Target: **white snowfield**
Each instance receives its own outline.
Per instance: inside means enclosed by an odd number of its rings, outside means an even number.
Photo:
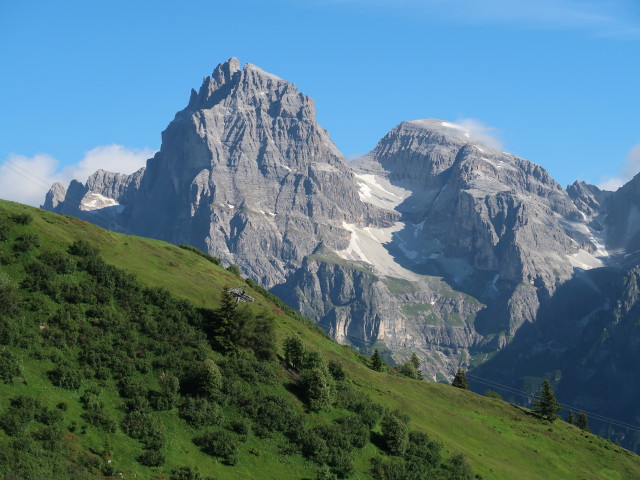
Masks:
[[[380,275],[397,277],[409,280],[419,280],[421,276],[404,268],[397,263],[384,245],[391,242],[393,234],[407,227],[404,222],[398,222],[391,227],[385,228],[359,227],[355,225],[343,222],[343,228],[351,233],[350,243],[346,249],[341,251],[336,252],[340,257],[346,260],[366,262],[374,267],[376,273]]]
[[[114,199],[106,197],[98,193],[90,192],[85,195],[81,201],[80,206],[80,211],[92,211],[99,210],[103,208],[115,206],[120,204]]]
[[[388,180],[379,176],[371,174],[354,174],[360,187],[359,192],[360,200],[388,210],[392,210],[403,202],[411,193],[410,191],[390,184]]]

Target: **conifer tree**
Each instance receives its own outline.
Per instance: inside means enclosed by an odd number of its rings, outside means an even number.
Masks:
[[[588,418],[585,412],[584,411],[580,411],[577,418],[576,425],[577,426],[584,431],[591,433],[591,430],[588,422]]]
[[[467,390],[471,389],[470,388],[468,381],[466,377],[466,373],[460,368],[459,367],[454,378],[451,385],[455,387]]]
[[[569,410],[569,412],[565,420],[568,423],[572,425],[574,424],[574,418],[573,411],[571,410]]]
[[[557,418],[557,412],[562,409],[556,399],[549,381],[545,380],[542,385],[542,390],[540,394],[536,396],[536,398],[533,403],[534,411],[536,413],[541,417],[551,422],[555,421]]]
[[[371,368],[376,371],[382,371],[385,364],[378,350],[379,349],[375,349],[373,354],[371,357]]]

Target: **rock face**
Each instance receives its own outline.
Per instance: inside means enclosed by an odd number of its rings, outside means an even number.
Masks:
[[[564,191],[541,166],[482,144],[462,126],[435,119],[405,121],[388,133],[367,156],[349,164],[315,120],[314,103],[291,83],[232,58],[216,68],[162,134],[162,149],[132,176],[98,171],[83,184],[74,180],[67,189],[57,183],[46,196],[45,209],[80,216],[112,228],[178,243],[188,243],[241,267],[243,271],[321,324],[336,339],[366,351],[381,347],[390,360],[403,361],[414,351],[422,358],[425,376],[446,381],[457,368],[485,363],[478,372],[514,385],[530,374],[530,360],[554,357],[578,378],[587,378],[583,350],[605,330],[631,336],[636,298],[621,281],[640,259],[640,178],[612,194],[578,181]],[[614,314],[617,302],[632,307]],[[551,375],[548,370],[539,371],[540,377]]]

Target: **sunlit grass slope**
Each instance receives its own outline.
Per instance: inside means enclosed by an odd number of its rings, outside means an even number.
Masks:
[[[534,418],[520,407],[441,384],[412,380],[392,374],[376,372],[368,368],[365,358],[349,348],[339,345],[308,325],[288,316],[277,306],[252,289],[240,278],[194,253],[160,241],[113,233],[74,218],[58,215],[1,200],[0,205],[7,215],[30,213],[34,220],[28,225],[15,227],[16,232],[34,232],[40,237],[42,251],[48,248],[62,250],[74,241],[82,239],[97,246],[106,262],[136,276],[141,283],[165,288],[178,297],[191,300],[197,307],[219,308],[223,287],[243,286],[256,300],[249,306],[253,311],[274,316],[280,354],[284,338],[297,333],[307,347],[320,351],[325,358],[339,360],[355,384],[383,406],[402,411],[410,416],[412,428],[426,433],[444,444],[444,458],[462,451],[479,479],[559,479],[640,479],[640,457],[561,421],[550,424]],[[164,472],[183,465],[198,465],[202,473],[220,479],[286,479],[315,478],[316,466],[299,455],[280,455],[278,437],[263,439],[252,437],[241,447],[244,454],[238,465],[230,466],[218,462],[200,451],[191,441],[195,431],[170,411],[160,412],[169,438]],[[23,374],[28,383],[0,384],[0,408],[18,394],[35,396],[53,406],[62,401],[70,406],[64,415],[68,421],[81,415],[78,391],[70,391],[52,386],[46,375],[50,361],[23,357]],[[113,459],[121,470],[139,478],[152,478],[153,469],[141,466],[135,459],[140,452],[139,443],[120,431],[105,433],[89,428],[86,433],[73,435],[79,451],[98,451],[108,442],[113,448]],[[379,453],[370,445],[359,453],[354,462],[357,472],[349,478],[366,479],[370,459]],[[110,414],[119,421],[123,414],[118,408],[118,394],[114,387],[103,392],[103,399]],[[0,270],[14,276],[17,265],[0,265]],[[296,407],[302,412],[304,405],[296,399]],[[0,438],[7,437],[0,429]]]

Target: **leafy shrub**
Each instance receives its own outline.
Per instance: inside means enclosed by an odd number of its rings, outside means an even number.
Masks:
[[[0,318],[11,315],[17,312],[20,300],[20,296],[12,280],[7,274],[0,272]],[[7,343],[1,341],[0,343]]]
[[[220,393],[223,386],[223,378],[221,370],[215,362],[210,359],[206,359],[203,363],[199,377],[199,389],[203,394],[212,399],[216,399],[220,397]]]
[[[116,431],[116,423],[107,413],[101,403],[95,404],[88,407],[86,411],[81,417],[92,425],[97,427],[106,432],[112,433]]]
[[[348,441],[350,445],[356,448],[362,448],[369,442],[370,436],[370,430],[359,415],[351,415],[351,416],[343,417],[336,420],[336,423],[342,434]]]
[[[290,402],[286,399],[273,395],[253,398],[253,402],[245,407],[245,410],[248,414],[262,429],[256,433],[267,436],[270,432],[286,432],[300,425],[300,418]]]
[[[140,411],[133,411],[126,414],[122,422],[122,428],[125,433],[131,437],[140,441],[149,449],[160,449],[163,445],[165,441],[165,434],[161,423],[149,413]]]
[[[362,420],[367,427],[372,428],[376,426],[384,414],[384,408],[380,405],[372,401],[367,395],[348,386],[344,385],[340,385],[337,394],[336,406],[349,410],[357,414]]]
[[[11,399],[9,408],[0,416],[0,426],[9,436],[15,436],[24,431],[30,422],[40,417],[44,408],[42,404],[37,398],[21,395]]]
[[[11,226],[3,219],[0,218],[0,242],[4,242],[5,241],[9,238],[9,234],[11,230]]]
[[[306,352],[304,346],[302,342],[298,336],[290,336],[285,339],[284,344],[285,361],[293,368],[301,368],[304,357]]]
[[[39,260],[53,269],[57,274],[67,274],[72,273],[75,269],[76,263],[73,258],[64,252],[54,251],[45,251],[38,256]]]
[[[372,480],[409,480],[410,477],[407,474],[404,460],[384,460],[380,457],[376,457],[371,460],[372,466],[370,473]]]
[[[447,480],[469,480],[473,479],[473,473],[471,468],[467,462],[463,454],[459,453],[454,455],[446,462],[444,467],[447,474]]]
[[[121,397],[126,398],[133,398],[138,396],[145,395],[146,389],[143,383],[140,379],[129,376],[124,376],[118,383],[118,390]]]
[[[409,361],[402,364],[398,367],[398,371],[403,375],[409,378],[414,379],[420,379],[420,374],[418,369]]]
[[[28,213],[18,213],[11,216],[11,220],[15,223],[19,225],[27,225],[31,223],[33,219],[32,215]]]
[[[406,452],[409,442],[409,434],[407,424],[404,420],[394,413],[388,413],[383,419],[381,423],[382,438],[385,445],[385,449],[390,453],[394,455],[402,455]]]
[[[94,257],[98,255],[99,249],[93,246],[84,240],[77,240],[69,246],[68,251],[71,255],[82,257]]]
[[[187,466],[174,469],[171,473],[170,480],[204,480],[197,467],[185,467]]]
[[[187,397],[183,399],[179,408],[179,416],[183,419],[190,425],[195,428],[199,428],[205,426],[211,426],[220,424],[223,419],[223,415],[222,410],[219,405],[205,398],[199,397]]]
[[[242,272],[240,268],[236,265],[235,264],[231,264],[225,269],[234,275],[240,277],[242,276]]]
[[[249,435],[251,428],[250,424],[247,420],[243,419],[237,419],[229,422],[228,428],[232,431],[240,435]]]
[[[19,377],[22,372],[22,365],[19,357],[4,349],[0,351],[0,380],[7,384],[12,382],[15,377]]]
[[[236,465],[238,461],[238,449],[239,443],[235,434],[222,430],[224,431],[210,432],[194,439],[194,443],[201,448],[201,450],[211,456],[223,459],[226,464],[231,465]]]
[[[308,404],[312,410],[317,411],[324,409],[331,405],[334,397],[334,385],[333,380],[326,369],[322,368],[311,368],[313,369],[303,370],[298,383],[302,397]]]
[[[27,274],[26,278],[22,281],[21,285],[22,287],[32,291],[41,291],[45,292],[49,291],[52,280],[54,279],[55,273],[52,268],[45,264],[38,262],[33,262],[25,266],[25,271]]]
[[[328,365],[329,372],[335,381],[342,381],[346,379],[346,373],[341,363],[335,360],[331,360]]]
[[[404,457],[409,461],[417,465],[418,469],[424,471],[429,469],[433,469],[439,466],[441,462],[441,444],[431,440],[427,434],[420,432],[413,431],[409,433],[409,443]]]
[[[160,466],[164,464],[166,460],[165,456],[160,450],[154,449],[148,449],[143,454],[138,457],[138,461],[143,465],[151,467],[155,467]]]
[[[63,420],[63,416],[62,412],[58,409],[52,409],[45,407],[41,407],[34,418],[45,425],[54,425],[61,422]]]
[[[13,246],[14,250],[18,252],[26,252],[33,249],[40,247],[40,240],[37,234],[31,233],[26,233],[16,239]]]
[[[84,379],[84,374],[79,368],[74,366],[64,364],[58,366],[53,370],[48,372],[49,378],[54,385],[69,390],[77,390],[81,386]]]

